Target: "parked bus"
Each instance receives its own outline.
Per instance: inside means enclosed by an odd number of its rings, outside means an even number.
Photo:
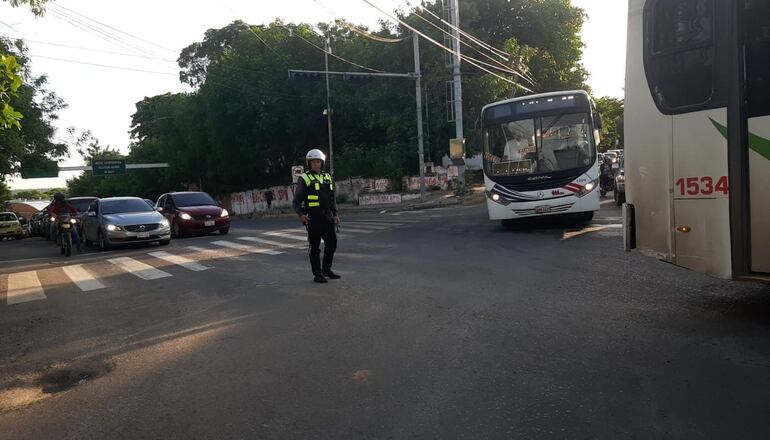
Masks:
[[[588,222],[600,208],[599,191],[599,166],[597,158],[597,146],[599,142],[600,119],[590,95],[583,91],[569,91],[520,97],[487,105],[482,109],[483,157],[487,203],[490,219],[503,221],[549,215],[576,214]]]
[[[626,246],[686,268],[726,278],[770,278],[770,114],[770,0],[629,0],[629,15],[625,115],[625,176],[627,204],[624,208],[624,226]]]

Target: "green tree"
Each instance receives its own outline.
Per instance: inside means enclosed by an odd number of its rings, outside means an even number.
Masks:
[[[24,116],[24,122],[19,129],[0,130],[0,176],[5,176],[19,172],[22,164],[36,163],[48,160],[57,160],[67,155],[68,150],[65,144],[54,141],[55,128],[52,123],[58,118],[57,113],[66,107],[66,103],[53,92],[46,89],[47,80],[45,76],[33,77],[30,72],[29,61],[24,44],[19,40],[12,44],[9,40],[0,38],[0,53],[11,54],[17,61],[23,82],[10,101],[10,105]]]
[[[413,70],[411,31],[401,25],[367,29],[340,22],[313,26],[306,24],[288,24],[281,21],[255,26],[238,21],[222,28],[207,30],[202,41],[190,44],[179,56],[180,80],[193,87],[192,93],[159,95],[141,100],[132,119],[130,159],[170,162],[171,170],[148,171],[143,180],[129,174],[124,181],[135,194],[154,194],[182,187],[187,183],[200,183],[210,192],[228,192],[289,182],[290,166],[300,163],[308,148],[325,147],[327,140],[325,117],[326,99],[322,78],[301,80],[287,78],[287,69],[324,70],[323,39],[316,30],[331,38],[333,54],[385,72],[409,72]],[[461,3],[461,26],[508,53],[507,60],[495,58],[495,62],[471,50],[464,53],[506,70],[518,71],[520,76],[497,70],[500,76],[492,76],[467,62],[463,63],[465,130],[470,152],[478,151],[481,107],[491,102],[525,93],[524,87],[536,92],[585,88],[586,72],[581,63],[583,45],[579,33],[585,18],[583,11],[570,5],[569,0],[468,0]],[[336,76],[331,78],[331,96],[334,122],[335,164],[337,178],[382,176],[395,177],[417,172],[414,84],[411,80],[380,78],[358,83]],[[454,137],[454,124],[447,121],[446,81],[451,78],[445,51],[421,39],[423,82],[427,95],[426,145],[434,162],[446,153],[449,138]],[[400,19],[438,41],[444,41],[441,31],[425,23],[416,11],[406,11]],[[332,56],[329,68],[334,71],[363,71]],[[441,16],[441,2],[433,0],[423,6]],[[380,40],[404,41],[387,44],[362,35],[368,32]],[[423,16],[434,21],[428,14],[418,11]]]
[[[22,78],[18,75],[19,67],[15,57],[0,52],[0,131],[13,127],[19,129],[21,128],[20,121],[24,116],[14,109],[11,104],[11,99],[16,97],[18,90],[22,84]]]
[[[623,128],[624,106],[624,100],[611,97],[603,97],[596,100],[597,109],[602,117],[603,126],[600,135],[602,139],[598,149],[602,152],[612,149],[624,148]]]
[[[42,191],[38,190],[23,190],[15,193],[14,197],[18,199],[31,200],[44,200],[47,198],[47,194]]]
[[[31,12],[37,16],[42,16],[45,12],[45,7],[49,0],[2,0],[8,3],[13,7],[17,7],[24,4],[29,5]]]
[[[13,198],[12,193],[9,187],[6,183],[4,179],[0,179],[0,205],[1,207],[4,203]]]

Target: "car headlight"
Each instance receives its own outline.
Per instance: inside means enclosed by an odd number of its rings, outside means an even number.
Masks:
[[[119,226],[108,224],[106,228],[107,230],[111,232],[118,231],[122,231],[122,228]]]
[[[164,227],[169,227],[170,225],[169,221],[168,220],[164,218],[161,222],[161,226]]]
[[[192,216],[187,213],[181,213],[180,216],[181,219],[186,220],[192,220]]]
[[[227,217],[229,216],[229,212],[225,209],[222,209],[222,211],[220,217]]]

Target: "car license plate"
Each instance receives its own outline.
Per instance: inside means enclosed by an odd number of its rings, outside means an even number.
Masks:
[[[551,207],[549,206],[539,206],[535,208],[535,213],[538,214],[543,214],[551,212]]]
[[[63,223],[61,226],[62,229],[70,229],[71,225],[66,223]]]
[[[619,164],[612,164],[612,169],[619,169]]]
[[[213,226],[215,225],[215,221],[213,220],[209,220],[211,221],[205,221],[204,224],[207,227]]]
[[[140,232],[137,234],[138,238],[148,238],[150,237],[150,233],[148,232]]]

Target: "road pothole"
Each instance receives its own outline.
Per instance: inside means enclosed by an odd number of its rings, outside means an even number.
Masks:
[[[62,392],[84,384],[89,381],[95,379],[108,373],[113,370],[113,365],[105,363],[96,365],[83,366],[83,368],[61,368],[52,370],[43,375],[39,380],[41,391],[46,394],[52,394]]]

